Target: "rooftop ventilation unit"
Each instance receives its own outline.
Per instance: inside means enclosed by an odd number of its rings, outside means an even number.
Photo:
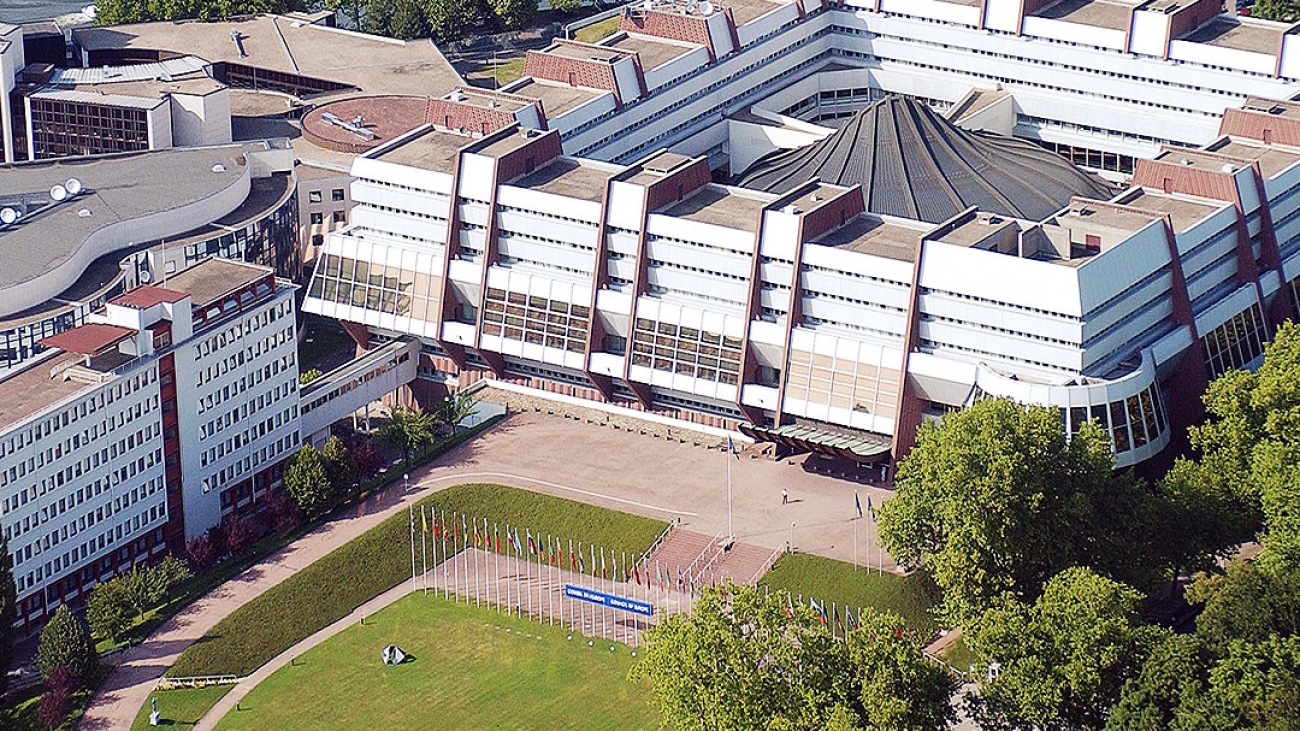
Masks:
[[[238,52],[240,58],[246,58],[248,54],[246,52],[243,43],[242,36],[238,30],[232,28],[230,32],[231,38],[237,46]]]

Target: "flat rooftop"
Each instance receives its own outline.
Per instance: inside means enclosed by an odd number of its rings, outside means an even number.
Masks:
[[[1184,197],[1164,194],[1142,188],[1141,193],[1126,201],[1124,205],[1162,213],[1166,213],[1170,215],[1175,232],[1182,232],[1212,213],[1228,204],[1215,205],[1188,199]]]
[[[1300,103],[1288,100],[1276,100],[1257,97],[1251,97],[1241,106],[1242,110],[1293,119],[1300,119]]]
[[[766,0],[723,0],[719,3],[713,3],[719,12],[727,9],[731,9],[736,25],[743,25],[790,2],[777,2]]]
[[[603,199],[606,182],[622,168],[606,166],[588,161],[571,158],[557,158],[511,183],[512,187],[525,188],[597,202]]]
[[[1045,222],[1045,225],[1056,225],[1083,231],[1092,230],[1099,232],[1119,232],[1134,233],[1149,225],[1159,217],[1155,213],[1151,214],[1114,208],[1109,206],[1093,205],[1086,201],[1074,201],[1066,211]],[[1120,205],[1138,207],[1137,203],[1129,202]]]
[[[482,145],[475,145],[474,153],[490,157],[500,157],[536,139],[543,133],[526,127],[520,127],[511,133],[495,137]]]
[[[628,168],[622,180],[629,183],[643,186],[647,186],[664,178],[667,174],[688,163],[694,158],[665,150],[661,150],[637,162]]]
[[[242,19],[209,23],[197,21],[161,22],[73,29],[74,39],[90,53],[119,50],[155,50],[169,54],[197,56],[211,62],[226,62],[348,85],[369,93],[408,93],[413,89],[437,94],[464,83],[430,39],[401,41],[313,24],[305,18],[265,14]],[[246,56],[242,57],[230,31],[238,31]]]
[[[439,129],[431,129],[417,137],[405,141],[395,147],[381,151],[375,158],[386,162],[449,174],[453,172],[459,150],[474,141],[473,137]]]
[[[685,44],[673,43],[647,36],[636,34],[622,33],[612,41],[607,41],[604,45],[623,51],[635,53],[639,56],[641,65],[644,70],[650,70],[669,62],[699,47]]]
[[[521,97],[517,95],[466,86],[462,86],[450,93],[441,96],[442,99],[466,105],[482,108],[493,109],[507,113],[513,114],[524,108],[535,104],[533,99]]]
[[[1266,145],[1233,139],[1229,139],[1210,146],[1210,151],[1220,154],[1257,161],[1265,178],[1270,178],[1300,161],[1300,149],[1279,147],[1275,145]]]
[[[72,89],[78,91],[108,95],[135,96],[152,99],[165,97],[170,94],[205,96],[227,88],[225,84],[201,74],[196,74],[190,77],[175,79],[170,81],[156,80],[139,80],[119,82],[106,82],[90,84],[79,84],[73,87],[55,87],[61,89]]]
[[[1008,229],[1018,229],[1019,225],[1015,219],[1000,216],[985,214],[977,214],[965,222],[949,231],[943,235],[934,239],[949,244],[965,247],[970,247],[987,240],[991,237]]]
[[[1158,162],[1177,165],[1197,170],[1208,171],[1217,173],[1225,171],[1225,165],[1230,167],[1231,171],[1239,170],[1244,164],[1237,160],[1225,159],[1216,154],[1194,149],[1193,148],[1165,148],[1152,159]]]
[[[0,381],[0,427],[6,427],[24,420],[52,405],[93,386],[84,383],[51,376],[52,371],[61,370],[83,360],[83,356],[73,353],[61,352],[56,355],[33,364]]]
[[[547,54],[569,59],[607,63],[627,55],[626,51],[614,49],[607,45],[596,46],[592,44],[579,43],[557,40],[542,51]]]
[[[190,295],[193,305],[197,307],[205,306],[220,300],[228,294],[264,278],[271,273],[270,269],[261,266],[214,257],[209,257],[182,271],[167,278],[165,288],[171,291]]]
[[[1218,16],[1181,38],[1181,40],[1275,56],[1280,50],[1282,37],[1286,29],[1285,26],[1233,20],[1223,16]]]
[[[1129,5],[1101,0],[1061,0],[1032,14],[1037,17],[1115,30],[1127,30],[1133,7]]]
[[[520,83],[509,88],[508,93],[539,100],[547,119],[554,119],[575,108],[591,100],[610,92],[599,90],[592,90],[562,84],[542,82],[527,76]]]
[[[910,262],[915,260],[917,245],[926,231],[887,222],[872,214],[860,214],[842,226],[816,239],[811,243],[897,260]]]
[[[974,89],[965,96],[958,104],[945,114],[945,118],[958,124],[965,118],[988,107],[999,100],[1010,97],[1009,93],[1004,90]]]
[[[75,176],[84,186],[83,193],[70,200],[33,213],[0,230],[0,288],[34,280],[69,260],[93,232],[109,225],[203,200],[235,184],[245,173],[245,153],[241,144],[202,148],[177,148],[148,152],[0,166],[0,207],[25,201],[46,202],[50,188]]]
[[[777,197],[771,195],[731,188],[709,183],[695,193],[657,213],[739,230],[756,231],[759,213]]]

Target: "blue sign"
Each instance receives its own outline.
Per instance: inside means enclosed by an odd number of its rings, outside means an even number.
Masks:
[[[625,611],[648,617],[653,616],[654,606],[649,603],[594,590],[571,584],[565,584],[563,593],[566,597]]]

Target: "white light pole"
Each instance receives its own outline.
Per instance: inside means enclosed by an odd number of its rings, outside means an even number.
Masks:
[[[796,523],[792,521],[790,525],[790,538],[788,544],[790,553],[794,553],[794,530],[796,526]]]
[[[731,464],[732,452],[729,448],[726,456],[727,466],[727,496],[728,518],[728,541],[734,541],[735,537],[733,523],[733,501],[732,478],[732,468]]]

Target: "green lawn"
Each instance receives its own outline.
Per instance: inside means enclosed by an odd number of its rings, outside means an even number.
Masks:
[[[598,641],[594,648],[577,636],[569,641],[566,630],[499,615],[494,611],[454,604],[439,598],[410,595],[305,653],[295,665],[282,668],[252,690],[241,703],[243,710],[230,712],[219,724],[219,731],[369,731],[519,729],[551,731],[576,728],[592,731],[649,731],[660,727],[648,686],[627,680],[633,660],[627,647]],[[384,666],[379,658],[383,646],[394,642],[415,658],[400,666]]]
[[[813,597],[828,604],[835,602],[838,606],[867,607],[894,612],[902,617],[913,628],[928,632],[937,629],[937,623],[929,611],[940,600],[939,591],[924,573],[917,572],[904,577],[886,572],[882,576],[861,566],[855,570],[852,564],[808,554],[796,553],[782,556],[761,583],[774,590],[785,589],[798,596]]]
[[[244,676],[292,645],[350,613],[354,608],[395,585],[410,575],[407,514],[396,515],[336,550],[231,613],[198,641],[185,650],[167,674],[174,677],[225,674]],[[560,535],[634,554],[645,550],[667,524],[615,511],[499,485],[469,484],[449,488],[425,499],[422,504],[451,509],[496,521],[531,527],[533,532]]]
[[[228,692],[234,687],[230,685],[220,685],[201,688],[168,690],[155,692],[150,697],[157,697],[161,724],[171,728],[181,729],[193,727],[202,716]],[[146,731],[150,729],[149,720],[151,706],[147,701],[139,712],[131,727],[131,731]]]
[[[618,28],[620,20],[620,16],[616,16],[612,17],[584,27],[579,29],[574,32],[574,40],[586,43],[595,43],[616,32]]]
[[[964,674],[968,673],[973,665],[979,661],[979,657],[966,643],[964,637],[960,637],[938,653],[938,657],[957,670]]]
[[[505,58],[493,60],[486,60],[478,65],[467,74],[467,78],[478,85],[488,88],[494,88],[505,85],[518,79],[523,75],[525,59],[521,57],[517,58]]]

